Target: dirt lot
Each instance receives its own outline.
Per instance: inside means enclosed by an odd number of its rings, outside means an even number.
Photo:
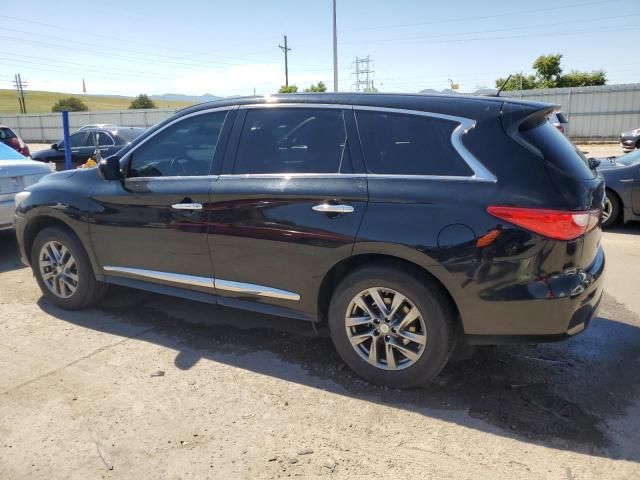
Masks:
[[[249,478],[297,477],[463,479],[640,479],[640,302],[634,289],[640,274],[640,225],[631,225],[605,235],[604,243],[609,252],[608,290],[599,318],[587,332],[567,342],[534,346],[484,347],[468,351],[446,369],[436,383],[422,390],[400,392],[368,385],[351,374],[336,356],[324,331],[317,338],[307,324],[117,288],[99,309],[72,313],[60,310],[43,300],[29,269],[20,266],[12,236],[0,235],[0,389],[0,479]]]

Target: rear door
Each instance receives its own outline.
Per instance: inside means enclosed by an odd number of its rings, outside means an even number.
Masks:
[[[353,114],[351,109],[305,105],[265,105],[256,107],[241,107],[231,140],[237,148],[229,149],[223,173],[212,188],[211,194],[209,243],[215,268],[216,288],[222,304],[226,299],[261,302],[314,314],[317,303],[317,290],[327,271],[335,264],[351,255],[354,242],[367,202],[366,178],[362,173],[362,160],[355,145]]]

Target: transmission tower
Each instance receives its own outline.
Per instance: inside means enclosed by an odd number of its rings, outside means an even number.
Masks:
[[[354,72],[351,74],[355,76],[355,80],[353,84],[356,92],[370,92],[374,91],[373,82],[373,61],[368,54],[367,57],[363,58],[357,57],[353,63]]]

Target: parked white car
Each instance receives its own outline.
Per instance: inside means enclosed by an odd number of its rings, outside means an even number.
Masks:
[[[16,194],[22,191],[27,187],[34,184],[44,176],[52,172],[53,167],[49,164],[31,160],[25,157],[7,145],[0,143],[0,231],[5,230],[10,230],[14,228],[14,198]]]

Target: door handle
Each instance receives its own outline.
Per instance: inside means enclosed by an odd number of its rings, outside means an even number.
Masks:
[[[352,213],[354,212],[354,207],[350,205],[340,204],[329,204],[325,203],[323,204],[316,205],[311,208],[315,211],[325,213],[337,213],[341,214]]]
[[[172,208],[178,210],[202,210],[203,206],[199,203],[179,203],[171,205]]]

